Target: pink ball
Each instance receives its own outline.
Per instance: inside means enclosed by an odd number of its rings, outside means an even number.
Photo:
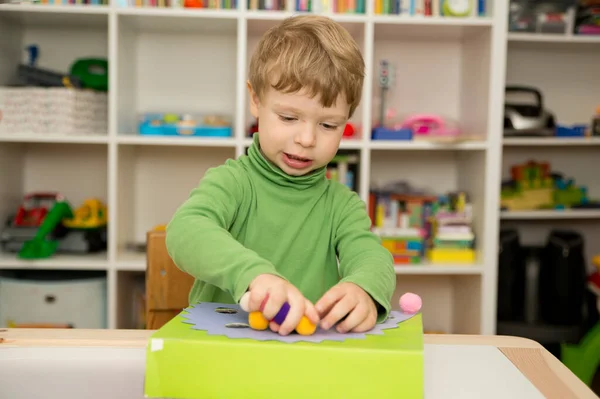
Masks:
[[[422,306],[422,302],[421,298],[417,294],[411,293],[405,293],[400,297],[399,304],[402,311],[406,313],[412,314],[416,313],[420,310]]]

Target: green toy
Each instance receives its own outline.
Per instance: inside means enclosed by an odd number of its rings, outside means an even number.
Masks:
[[[446,16],[463,17],[467,16],[471,13],[472,7],[472,0],[442,0],[442,7],[443,15]]]
[[[108,91],[108,62],[106,59],[94,58],[82,58],[73,63],[70,70],[70,75],[75,76],[81,81],[83,87],[100,91]]]
[[[64,201],[57,201],[45,217],[34,238],[25,242],[18,254],[19,257],[25,259],[41,259],[50,257],[55,253],[58,247],[58,242],[53,240],[48,240],[46,237],[54,231],[64,218],[72,218],[73,214],[72,210],[68,202]]]
[[[564,365],[567,367],[588,386],[590,386],[594,377],[596,371],[600,365],[600,322],[589,331],[579,344],[561,344],[561,359]]]

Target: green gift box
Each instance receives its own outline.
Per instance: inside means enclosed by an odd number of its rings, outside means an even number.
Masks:
[[[282,337],[271,331],[254,331],[247,326],[247,314],[236,305],[203,303],[188,307],[152,335],[149,340],[146,353],[145,396],[151,398],[196,399],[307,399],[424,398],[423,326],[421,314],[407,315],[396,311],[390,312],[390,318],[366,334],[339,334],[333,329],[326,331],[318,329],[313,336],[305,337],[295,333]]]

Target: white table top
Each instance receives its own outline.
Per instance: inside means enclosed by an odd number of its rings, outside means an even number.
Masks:
[[[9,329],[0,331],[0,396],[14,399],[40,397],[47,399],[84,398],[142,399],[145,364],[145,347],[152,330],[51,330]],[[425,395],[426,399],[479,398],[493,399],[582,398],[599,398],[554,357],[538,344],[529,340],[511,337],[489,336],[425,335]]]

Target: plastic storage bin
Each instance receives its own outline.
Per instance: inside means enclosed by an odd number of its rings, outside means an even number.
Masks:
[[[26,277],[11,276],[7,277],[0,277],[0,327],[25,324],[44,324],[60,326],[68,325],[74,328],[107,328],[106,294],[107,286],[106,277],[94,275],[90,277],[75,276],[71,278],[61,277],[60,274],[55,278],[37,274]]]
[[[231,121],[227,117],[215,115],[177,114],[157,113],[147,113],[140,116],[139,129],[139,134],[147,136],[190,136],[213,137],[232,137],[232,132]]]

